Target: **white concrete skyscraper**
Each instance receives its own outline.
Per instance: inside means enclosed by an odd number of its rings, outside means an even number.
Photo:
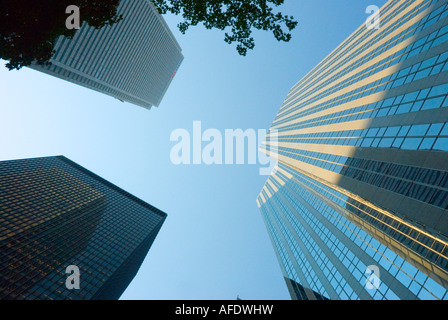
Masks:
[[[117,13],[122,15],[123,19],[112,26],[106,26],[97,30],[84,23],[71,40],[60,36],[55,45],[55,53],[51,60],[51,66],[40,66],[35,64],[30,67],[40,71],[103,93],[124,101],[149,109],[153,106],[159,105],[183,59],[180,47],[164,20],[150,0],[121,0]]]

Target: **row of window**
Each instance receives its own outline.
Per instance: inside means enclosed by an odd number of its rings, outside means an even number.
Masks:
[[[350,299],[358,298],[358,294],[353,290],[353,284],[345,278],[330,261],[341,261],[347,268],[352,265],[362,269],[363,267],[358,258],[336,237],[310,212],[289,192],[282,193],[284,199],[290,203],[298,213],[303,222],[297,221],[297,217],[290,212],[286,212],[290,220],[295,221],[295,229],[305,233],[306,231],[304,227],[305,223],[310,228],[319,241],[325,242],[325,250],[315,241],[309,236],[311,242],[307,244],[307,248],[311,255],[323,272],[341,298],[350,297]],[[311,198],[306,198],[306,193],[302,192],[301,196],[317,210],[321,212],[320,204],[313,202]],[[359,281],[354,270],[351,270],[351,274]],[[343,261],[349,257],[348,261]],[[363,273],[358,271],[358,275]],[[340,272],[344,272],[342,268]],[[348,270],[345,270],[346,275]]]
[[[433,21],[441,19],[439,10],[445,8],[440,8],[415,24],[372,51],[371,44],[380,42],[385,34],[389,35],[396,29],[426,9],[431,3],[431,1],[425,1],[412,10],[402,18],[398,20],[386,29],[381,29],[381,32],[368,32],[362,37],[356,41],[348,40],[344,43],[352,43],[344,52],[347,52],[369,37],[372,39],[356,50],[356,52],[367,52],[369,53],[355,63],[353,58],[357,53],[348,55],[341,61],[336,64],[331,68],[327,67],[314,80],[307,79],[305,86],[302,86],[300,90],[294,90],[293,96],[288,96],[286,101],[292,101],[282,107],[281,112],[284,112],[299,94],[314,86],[314,92],[322,88],[328,84],[337,83],[337,80],[341,78],[346,74],[352,71],[368,61],[372,60],[398,43],[403,41],[433,24]],[[336,70],[341,66],[348,63],[351,64],[318,86],[314,85],[318,81],[327,76],[327,74]],[[397,54],[383,60],[380,64],[389,61],[393,61]],[[382,21],[383,26],[389,18],[394,18],[397,11]],[[401,6],[404,8],[406,5],[404,2]],[[300,98],[303,102],[306,96]],[[341,45],[336,51],[340,51]]]
[[[370,84],[362,86],[343,95],[332,99],[326,102],[301,113],[293,114],[285,119],[281,122],[290,121],[324,109],[329,109],[337,105],[343,104],[361,97],[366,96],[412,82],[422,78],[443,72],[448,70],[447,52],[428,59],[422,62],[417,63],[410,67],[370,83]],[[294,128],[297,124],[293,124],[281,128],[282,131]],[[389,111],[382,114],[368,115],[372,118],[388,115]],[[429,105],[426,109],[436,108]],[[278,126],[278,122],[274,122],[273,125]],[[410,101],[404,100],[403,104]],[[414,111],[421,110],[421,107],[417,110],[411,110]],[[391,114],[395,114],[395,112],[391,112]],[[397,77],[400,73],[400,78]],[[424,90],[430,90],[430,88]],[[442,93],[446,94],[446,91]]]
[[[313,242],[307,244],[307,250],[310,250],[312,257],[318,261],[317,265],[321,268],[325,276],[339,296],[344,299],[355,299],[359,296],[353,290],[353,281],[357,281],[364,286],[366,265],[357,257],[341,242],[340,238],[331,232],[312,214],[298,202],[295,199],[285,188],[280,192],[297,211],[300,217],[306,218],[306,222],[320,238],[325,242],[326,252],[331,252],[330,257],[322,251],[319,245]],[[317,199],[313,199],[303,191],[303,188],[296,189],[292,183],[288,186],[293,189],[318,212],[328,218],[330,223],[334,224],[335,220],[328,216],[329,212]],[[369,292],[375,298],[383,297],[383,292],[379,293],[375,291]],[[286,212],[284,208],[280,214],[288,215],[289,219],[294,216],[290,212]],[[339,263],[337,269],[330,261],[335,259]],[[343,271],[345,268],[339,265],[340,261],[347,268],[349,268],[349,273]],[[302,225],[299,235],[300,239],[304,238]],[[283,203],[282,199],[278,199],[274,196],[277,204]],[[340,229],[348,229],[344,225],[340,225]],[[315,272],[310,269],[311,275],[315,276]],[[346,276],[345,278],[338,270],[344,273]],[[348,231],[351,235],[353,231]],[[317,287],[312,289],[316,291]],[[364,291],[356,286],[359,290]],[[298,228],[296,224],[294,228]],[[351,274],[348,278],[347,274]],[[351,280],[349,278],[355,278]]]
[[[320,194],[340,205],[342,208],[346,208],[348,203],[354,211],[355,210],[359,212],[366,212],[366,207],[342,194],[337,191],[308,178],[283,165],[285,170],[294,175],[295,179],[299,179],[304,183],[314,189]],[[426,288],[442,299],[446,292],[446,290],[432,280],[428,281],[428,277],[424,275],[406,262],[402,261],[403,265],[399,269],[407,272],[408,276],[412,278],[408,280],[409,287],[416,278],[420,278],[420,285],[431,282],[431,287]],[[394,254],[383,245],[369,236],[369,244],[382,249],[378,251],[382,253],[388,252],[389,260],[393,262],[399,257],[395,255],[394,259],[391,258]],[[340,216],[333,219],[332,222],[335,226],[341,227],[343,226],[352,225],[350,222],[338,214]],[[295,192],[303,192],[299,185],[291,183],[292,187]],[[382,213],[372,210],[369,212],[378,216]],[[337,214],[333,209],[324,204],[328,210]],[[403,232],[411,234],[410,230],[405,230],[400,227]],[[361,228],[356,227],[357,232],[359,229],[359,235],[363,232]],[[399,272],[395,269],[396,274],[392,276],[399,277]],[[393,269],[392,265],[388,267],[389,272]],[[326,210],[319,209],[318,212],[326,212]],[[442,248],[438,248],[440,253],[443,249]],[[350,237],[351,231],[346,235]],[[350,239],[355,239],[352,234]],[[391,222],[385,219],[383,220],[387,222]],[[363,235],[360,239],[365,239]],[[381,257],[377,256],[377,260]],[[437,248],[434,245],[433,248]],[[409,282],[413,278],[415,279]],[[366,251],[368,251],[366,246]]]
[[[296,282],[301,283],[324,296],[328,296],[324,287],[309,264],[303,253],[292,241],[290,234],[285,235],[286,229],[274,227],[271,218],[276,220],[275,226],[280,222],[279,218],[271,202],[265,204],[262,208],[266,220],[271,228],[271,234],[276,241],[277,248],[281,253],[281,261],[287,271],[290,278],[295,279]],[[333,277],[341,278],[335,267],[329,262],[321,265],[325,267],[323,269],[329,268],[331,272],[331,276],[329,276],[329,281]],[[297,271],[291,259],[294,259],[299,266]],[[288,246],[288,251],[284,246]],[[339,286],[335,285],[336,289]],[[282,203],[276,202],[280,205]]]
[[[382,148],[397,148],[407,150],[431,150],[448,151],[448,124],[444,123],[435,123],[431,124],[411,125],[364,129],[327,132],[321,132],[309,134],[288,136],[283,136],[279,138],[279,142],[288,142],[314,144],[341,145]]]
[[[299,154],[295,149],[290,149],[286,152],[280,151],[281,154],[291,158],[317,166],[378,187],[407,196],[444,209],[448,207],[448,191],[444,190],[448,188],[448,175],[445,171],[434,170],[370,160],[364,160],[365,168],[359,168],[352,166],[350,158],[308,151],[304,151],[304,154]],[[324,159],[319,159],[315,157],[324,157]],[[294,152],[293,154],[288,152]]]
[[[328,108],[354,99],[390,88],[395,84],[393,83],[384,83],[382,87],[378,87],[379,81],[378,79],[375,83],[370,84],[370,87],[360,88],[344,95],[342,97],[355,94],[350,100],[340,101],[340,97],[335,98],[330,101],[325,102],[325,107],[321,104],[302,112],[297,113],[293,118],[301,117],[317,111],[323,107]],[[402,57],[397,62],[403,61],[409,57],[412,52],[413,56],[417,52],[421,53],[423,49],[427,50],[441,43],[441,39],[443,40],[447,33],[448,29],[445,27],[434,32],[438,34],[436,39],[425,39],[431,44],[428,46],[421,46],[418,48],[414,48],[412,44],[406,48],[399,51],[392,56],[385,59],[382,68],[384,69],[390,66],[395,58],[399,56]],[[305,101],[305,97],[301,97],[301,102],[298,106],[294,107],[294,110],[299,110],[303,105],[310,104],[320,99],[324,96],[328,96],[330,93],[335,92],[347,86],[348,85],[347,81],[344,81],[343,86],[337,89],[326,90],[311,100]],[[443,15],[440,13],[436,19],[440,19],[447,15],[448,13],[446,6],[443,7]],[[292,112],[283,106],[277,118],[282,117],[284,112]],[[379,89],[367,91],[363,95],[355,93],[369,89],[375,86]],[[293,120],[289,117],[288,117],[278,122],[274,121],[275,126],[286,121]],[[331,81],[327,81],[324,83],[337,83],[337,79],[341,78],[340,74]],[[344,68],[345,72],[351,71],[354,66],[348,66],[350,67]],[[350,55],[347,59],[353,60],[353,55]],[[413,32],[421,31],[419,27]],[[366,74],[370,75],[375,71],[372,71]],[[317,89],[315,87],[313,91],[314,93]],[[425,21],[427,17],[420,21]],[[353,83],[358,81],[351,80]],[[380,52],[384,52],[381,49]]]
[[[444,63],[447,61],[447,55],[445,52],[444,54],[430,58],[422,62],[417,63],[405,69],[393,74],[391,78],[385,78],[387,82],[390,81],[390,88],[394,88],[427,77],[447,70],[448,66]],[[400,61],[408,58],[412,55],[415,55],[428,50],[448,40],[448,25],[432,34],[435,38],[437,33],[443,34],[432,40],[431,36],[424,37],[428,42],[425,46],[422,45],[410,52],[409,56],[405,55],[400,55],[406,50],[403,49],[396,53],[397,56],[401,56]],[[367,68],[366,72],[363,76],[345,80],[341,85],[333,87],[332,91],[326,91],[325,94],[329,95],[346,87],[352,84],[360,81],[394,64],[394,60],[398,58],[392,58],[388,60],[381,61],[382,67],[377,70],[370,70],[371,68]],[[365,87],[367,90],[377,85],[378,84],[378,80]],[[368,93],[370,94],[378,91],[378,90]],[[408,47],[412,49],[414,45]],[[315,112],[315,108],[311,109]],[[311,113],[307,110],[307,114]]]
[[[322,67],[325,65],[330,65],[335,63],[342,56],[347,52],[351,51],[354,47],[358,46],[362,41],[374,35],[375,31],[364,28],[358,30],[346,40],[323,60],[308,74],[304,78],[294,85],[291,91],[300,94],[307,88],[302,85],[306,82],[307,84],[314,85],[315,82],[320,80],[330,72],[333,70],[327,68],[322,71]],[[391,12],[387,15],[385,14],[400,0],[394,0],[387,3],[383,9],[383,24],[388,22],[391,19],[395,17],[395,14],[391,14]],[[398,7],[401,9],[405,7],[410,1],[405,1]],[[430,0],[425,2],[427,6],[435,0]],[[304,89],[297,92],[296,88],[300,87]],[[388,29],[388,32],[391,33],[392,29]],[[361,33],[364,33],[363,36],[360,37]],[[316,76],[316,71],[318,73]]]
[[[57,260],[70,252],[62,249],[68,245],[76,243],[78,249],[83,250],[69,263],[86,267],[83,272],[83,282],[86,289],[77,291],[71,296],[78,298],[87,297],[87,290],[90,285],[95,287],[97,282],[110,277],[113,273],[129,256],[136,248],[160,223],[164,216],[150,206],[100,178],[60,157],[43,158],[0,162],[0,177],[13,173],[18,174],[34,170],[46,170],[50,167],[56,167],[73,176],[88,187],[80,190],[90,190],[100,194],[106,194],[107,202],[97,203],[101,207],[100,216],[86,220],[89,215],[85,211],[95,210],[96,206],[82,207],[83,219],[67,220],[65,215],[57,218],[66,226],[50,221],[27,236],[33,239],[26,239],[24,234],[17,235],[16,243],[9,249],[18,251],[5,257],[6,249],[1,251],[3,259],[15,259],[22,265],[15,271],[24,269],[22,274],[25,278],[31,275],[29,267],[25,262],[16,259],[20,256],[20,252],[46,266],[54,267],[54,263],[46,261],[53,256]],[[61,275],[53,270],[37,283],[35,288],[41,288],[39,294],[26,290],[21,293],[21,297],[31,297],[40,298],[44,297],[63,298],[64,292],[58,284]],[[62,231],[67,228],[72,231],[64,237]],[[80,183],[70,184],[62,182],[62,186],[76,186]],[[60,227],[59,232],[54,233],[56,227]],[[73,196],[76,197],[76,190],[72,190]],[[54,183],[61,182],[56,177]],[[20,208],[19,202],[13,202]],[[82,240],[88,238],[89,242]],[[63,292],[53,291],[53,289]]]
[[[139,5],[135,5],[133,0],[123,4],[120,12],[129,17],[119,23],[124,23],[116,37],[111,36],[115,26],[98,33],[91,28],[83,28],[75,36],[74,40],[60,39],[57,44],[58,48],[54,60],[59,61],[76,69],[85,74],[98,78],[111,86],[133,93],[154,103],[154,96],[158,96],[162,93],[170,79],[172,72],[176,67],[181,55],[175,44],[160,22],[155,14],[145,1],[140,1]],[[151,41],[157,41],[157,45],[151,45],[151,49],[158,48],[160,57],[168,56],[172,58],[162,63],[155,64],[147,62],[145,68],[131,59],[127,59],[132,51],[139,50],[138,52],[133,52],[132,56],[144,56],[149,47],[142,37],[147,37],[153,34],[161,35]],[[117,57],[117,51],[121,52],[120,57],[122,63],[118,63],[112,68],[102,68],[111,65],[112,59]],[[74,81],[85,83],[86,79],[72,74]],[[135,81],[130,81],[131,77],[135,78],[139,73],[141,77],[137,87]],[[135,25],[143,26],[141,30],[130,32]],[[138,46],[124,44],[126,43],[143,44]],[[125,34],[132,34],[131,38],[125,38]],[[138,20],[127,19],[134,15]],[[112,75],[121,74],[119,79]],[[143,28],[149,24],[150,28]],[[147,17],[150,21],[144,22]],[[116,43],[122,43],[118,47]],[[125,63],[126,58],[129,63]],[[90,63],[80,63],[87,61]],[[104,71],[100,73],[100,69]]]
[[[300,122],[280,128],[281,131],[300,129],[312,127],[317,127],[335,123],[342,123],[357,120],[375,118],[392,115],[419,111],[444,107],[448,106],[448,100],[445,100],[448,90],[448,84],[443,84],[434,87],[416,91],[383,100],[354,108],[341,111],[334,113],[330,113],[323,116]],[[445,53],[446,59],[448,59],[448,53]]]

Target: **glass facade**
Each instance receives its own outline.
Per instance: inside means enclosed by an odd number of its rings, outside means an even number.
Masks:
[[[124,191],[66,158],[60,156],[52,157],[18,160],[0,162],[0,299],[118,299],[136,274],[164,221],[166,214]],[[80,289],[71,289],[66,286],[66,282],[71,273],[66,273],[67,266],[77,266],[80,274]]]
[[[52,66],[41,66],[34,64],[32,68],[103,93],[148,109],[159,105],[183,59],[180,47],[167,25],[150,0],[121,0],[118,9],[118,14],[124,19],[112,26],[106,26],[98,30],[85,24],[77,31],[72,40],[61,36],[57,41],[54,48],[55,53],[51,60]]]
[[[448,2],[444,0],[390,0],[380,11],[381,25],[379,29],[368,29],[364,24],[291,89],[271,126],[272,135],[268,135],[261,148],[268,154],[279,159],[278,169],[268,179],[257,201],[293,299],[315,299],[320,296],[331,299],[447,299],[448,277]],[[299,296],[293,282],[307,289]]]

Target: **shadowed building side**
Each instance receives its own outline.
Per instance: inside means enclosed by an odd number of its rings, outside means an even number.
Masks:
[[[317,293],[312,291],[309,289],[304,287],[298,283],[291,279],[285,277],[285,281],[287,285],[288,289],[293,300],[328,300],[328,298],[324,297]]]
[[[166,217],[165,213],[139,199],[64,157],[51,157],[6,161],[0,162],[0,227],[2,234],[0,241],[0,298],[7,299],[118,299],[135,276],[154,241]],[[66,283],[69,276],[66,272],[67,266],[76,266],[80,272],[80,289],[67,288]]]
[[[4,275],[0,279],[0,299],[21,299],[26,295],[27,291],[55,269],[62,267],[66,261],[85,248],[99,221],[106,205],[104,195],[100,193],[63,171],[55,168],[3,175],[0,176],[0,187],[2,191],[0,205],[1,216],[0,221],[1,236],[0,241],[0,274]]]

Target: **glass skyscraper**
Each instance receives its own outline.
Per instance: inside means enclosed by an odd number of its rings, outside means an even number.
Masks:
[[[118,299],[135,276],[150,248],[166,217],[165,213],[135,197],[66,158],[62,156],[29,159],[0,162],[0,299],[90,299],[101,300]],[[78,273],[68,272],[73,266],[79,269],[79,289],[66,284]]]
[[[75,34],[72,40],[60,36],[55,44],[55,53],[51,59],[51,66],[41,66],[34,64],[29,67],[119,99],[149,109],[153,106],[159,106],[162,99],[178,69],[183,59],[180,47],[164,20],[150,0],[121,0],[118,9],[118,14],[124,19],[111,26],[106,26],[98,30],[85,23]]]
[[[261,148],[279,161],[278,168],[268,179],[257,200],[292,298],[299,299],[448,299],[448,82],[448,2],[444,0],[390,0],[379,12],[379,29],[362,25],[291,89],[277,115]]]

